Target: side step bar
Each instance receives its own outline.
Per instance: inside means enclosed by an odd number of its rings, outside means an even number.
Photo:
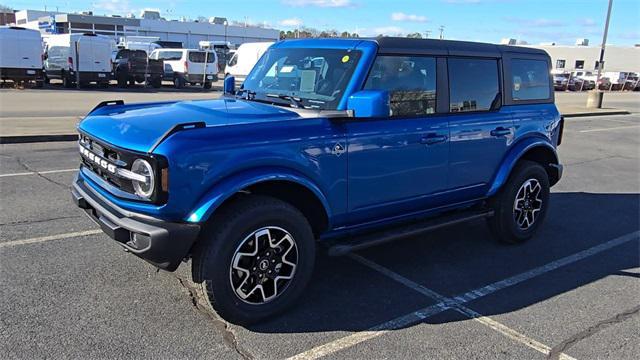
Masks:
[[[461,212],[457,212],[415,223],[408,224],[403,226],[398,226],[375,233],[368,233],[364,235],[360,235],[350,240],[337,240],[334,244],[330,246],[328,252],[329,256],[342,256],[352,252],[392,241],[398,239],[417,235],[437,229],[473,220],[491,217],[495,214],[493,210],[485,209]]]

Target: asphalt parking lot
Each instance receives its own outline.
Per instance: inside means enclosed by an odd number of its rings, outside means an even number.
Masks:
[[[565,167],[564,179],[552,189],[551,206],[545,226],[532,241],[515,247],[496,244],[482,222],[445,229],[417,238],[410,238],[340,258],[331,258],[320,252],[312,283],[298,306],[280,317],[248,329],[229,324],[200,310],[186,279],[190,269],[186,263],[175,273],[157,272],[152,266],[122,251],[72,204],[68,188],[78,164],[75,142],[0,145],[0,358],[217,358],[344,358],[353,359],[394,358],[521,359],[525,358],[632,359],[640,352],[640,187],[640,114],[568,119],[560,155]]]

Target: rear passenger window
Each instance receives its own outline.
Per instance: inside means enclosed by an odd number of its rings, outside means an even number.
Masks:
[[[450,97],[450,112],[484,111],[489,110],[499,107],[500,99],[498,69],[498,60],[490,59],[450,58],[448,61],[448,66]]]
[[[196,63],[204,63],[206,58],[207,63],[213,63],[215,59],[215,54],[211,52],[210,51],[207,55],[205,52],[189,52],[189,61]]]
[[[546,61],[540,60],[513,59],[511,63],[512,75],[512,96],[513,100],[547,100],[550,96],[550,78],[548,66]]]
[[[364,88],[369,89],[385,90],[389,92],[392,116],[417,116],[435,113],[436,104],[436,59],[431,57],[424,57],[378,56]]]

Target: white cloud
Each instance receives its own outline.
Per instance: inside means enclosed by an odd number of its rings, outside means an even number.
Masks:
[[[375,36],[380,35],[386,35],[393,36],[398,35],[404,32],[404,29],[396,26],[387,26],[385,27],[378,27],[373,29],[370,33],[371,33]]]
[[[395,12],[391,14],[391,20],[395,21],[399,21],[418,22],[423,23],[428,21],[427,17],[421,15],[411,14],[406,14],[402,12]]]
[[[596,21],[591,18],[583,18],[578,20],[578,23],[582,26],[586,27],[590,27],[597,26],[598,24]]]
[[[345,7],[351,6],[352,4],[351,0],[283,0],[282,2],[287,5],[298,7],[310,6],[323,7],[330,7],[334,8]]]
[[[128,0],[98,0],[92,4],[95,9],[101,10],[105,11],[109,13],[117,13],[122,14],[132,12],[132,9]]]
[[[297,18],[288,18],[290,19],[285,19],[280,21],[279,23],[281,26],[288,27],[300,27],[303,23],[303,21]]]

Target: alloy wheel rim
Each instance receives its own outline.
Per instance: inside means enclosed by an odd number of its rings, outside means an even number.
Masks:
[[[542,186],[538,180],[533,178],[525,181],[517,192],[513,207],[513,213],[514,219],[518,227],[522,230],[527,230],[534,224],[538,217],[543,206],[543,202],[541,198]]]
[[[269,226],[254,231],[243,240],[236,250],[232,259],[230,267],[230,282],[235,295],[244,302],[254,305],[259,305],[272,301],[282,294],[288,287],[295,274],[298,262],[298,251],[296,243],[292,235],[287,231],[279,227]]]

